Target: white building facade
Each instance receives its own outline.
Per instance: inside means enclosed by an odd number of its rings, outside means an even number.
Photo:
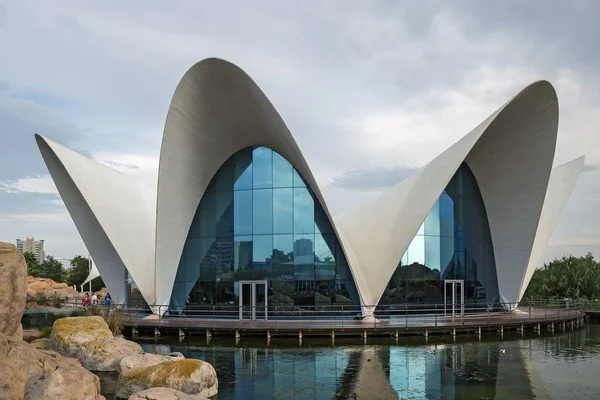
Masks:
[[[37,143],[58,190],[114,299],[126,299],[126,278],[128,272],[154,313],[181,312],[187,308],[218,307],[225,312],[252,305],[252,318],[264,318],[271,308],[295,310],[354,306],[370,319],[379,307],[446,303],[450,294],[463,303],[490,309],[513,308],[520,300],[583,167],[583,157],[553,169],[558,120],[558,101],[553,87],[545,80],[528,86],[445,152],[376,198],[337,219],[332,217],[304,156],[278,113],[255,83],[239,67],[220,59],[207,59],[194,65],[184,76],[173,95],[163,135],[157,187],[150,187],[36,134]]]
[[[28,252],[33,254],[39,263],[43,262],[45,258],[44,244],[44,240],[36,240],[32,237],[28,237],[25,239],[16,239],[16,246],[18,250],[22,253]]]

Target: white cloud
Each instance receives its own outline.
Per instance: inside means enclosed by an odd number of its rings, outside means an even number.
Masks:
[[[8,193],[27,193],[50,194],[58,194],[56,187],[50,175],[33,175],[13,181],[0,182],[0,191]]]

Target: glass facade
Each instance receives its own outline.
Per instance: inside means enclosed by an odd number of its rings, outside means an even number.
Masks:
[[[254,147],[241,150],[226,161],[212,179],[200,203],[189,231],[177,272],[171,303],[172,309],[177,310],[194,305],[239,306],[240,281],[268,281],[268,307],[294,306],[358,305],[358,297],[356,288],[346,260],[327,216],[311,190],[290,163],[277,153],[265,147]],[[264,305],[264,300],[259,300],[256,306]]]
[[[493,249],[486,211],[475,177],[467,164],[463,163],[451,180],[435,204],[402,258],[383,295],[379,305],[414,303],[444,304],[444,280],[464,280],[464,296],[465,304],[492,305],[498,302],[498,287]]]

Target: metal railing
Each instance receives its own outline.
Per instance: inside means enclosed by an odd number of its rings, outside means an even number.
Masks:
[[[584,310],[582,302],[552,300],[554,301],[530,301],[518,303],[501,303],[491,307],[475,303],[453,304],[408,304],[380,305],[375,308],[375,318],[362,319],[362,311],[365,307],[348,305],[340,306],[329,305],[323,306],[268,306],[265,311],[264,305],[250,306],[216,305],[200,305],[180,307],[161,305],[152,306],[157,313],[156,318],[144,319],[152,314],[149,307],[123,305],[118,306],[132,316],[131,323],[137,325],[184,327],[229,328],[268,327],[274,329],[331,329],[383,327],[396,328],[479,326],[483,328],[492,326],[568,320],[584,316]]]
[[[437,304],[406,303],[402,304],[381,304],[375,307],[375,318],[362,320],[362,310],[372,307],[349,305],[322,305],[318,306],[270,305],[243,306],[227,305],[189,305],[177,307],[172,305],[158,305],[148,306],[144,304],[111,305],[129,314],[132,325],[159,325],[185,327],[212,327],[235,328],[267,326],[271,328],[338,329],[364,327],[414,328],[419,327],[446,327],[479,326],[483,328],[496,325],[522,323],[541,323],[579,318],[584,315],[584,311],[593,306],[600,310],[600,301],[557,299],[540,299],[538,300],[526,300],[519,303],[499,303],[492,306],[473,302]],[[81,309],[94,306],[84,306],[81,299],[72,299],[64,303],[72,309]],[[155,318],[144,320],[152,314],[151,308],[157,313]],[[94,307],[106,307],[102,303]],[[64,313],[63,309],[56,313]]]

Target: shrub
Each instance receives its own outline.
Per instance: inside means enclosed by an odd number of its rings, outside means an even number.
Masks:
[[[53,307],[57,308],[61,308],[62,304],[62,302],[58,295],[56,294],[54,294],[50,299],[50,305]]]
[[[124,328],[125,324],[131,317],[122,309],[114,306],[108,307],[100,307],[88,307],[86,310],[87,314],[93,316],[100,316],[104,319],[112,333],[116,336],[120,336]]]
[[[34,302],[38,304],[39,305],[47,305],[48,303],[48,298],[42,293],[37,293],[34,298]]]

